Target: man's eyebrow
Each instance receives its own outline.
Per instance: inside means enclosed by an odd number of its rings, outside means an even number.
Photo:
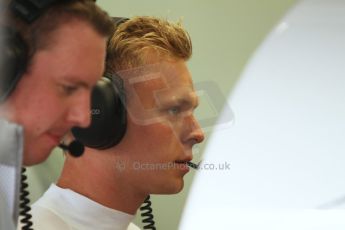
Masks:
[[[198,96],[189,96],[188,99],[184,97],[181,97],[175,98],[171,100],[169,100],[169,99],[164,102],[172,102],[176,103],[180,105],[185,105],[193,107],[194,109],[198,107],[199,105],[199,100]]]
[[[79,87],[86,88],[88,89],[93,87],[93,85],[91,85],[84,81],[80,80],[73,79],[72,77],[69,77],[65,79],[65,81],[75,85],[75,86]]]

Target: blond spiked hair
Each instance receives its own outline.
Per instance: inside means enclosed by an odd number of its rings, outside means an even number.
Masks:
[[[107,52],[107,71],[111,73],[112,72],[133,68],[148,64],[152,64],[161,61],[161,60],[180,59],[187,61],[192,55],[192,45],[190,37],[186,30],[182,27],[181,22],[173,23],[161,18],[146,16],[137,16],[122,23],[117,27],[109,42]]]

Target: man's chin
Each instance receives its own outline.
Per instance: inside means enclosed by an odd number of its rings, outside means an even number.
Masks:
[[[162,186],[152,193],[153,194],[162,194],[167,195],[172,194],[176,194],[182,191],[184,186],[184,182],[183,180],[178,182],[167,184],[162,185]]]
[[[44,162],[47,159],[54,148],[50,147],[51,148],[45,147],[47,148],[36,149],[38,148],[28,148],[24,150],[23,159],[23,166],[30,166]]]

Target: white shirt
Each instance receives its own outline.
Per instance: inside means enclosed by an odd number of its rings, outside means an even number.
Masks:
[[[4,229],[9,230],[15,229],[16,221],[18,216],[19,198],[20,176],[21,168],[22,164],[23,144],[23,131],[22,127],[16,124],[7,121],[3,119],[0,119],[0,230]]]
[[[32,205],[33,225],[33,229],[38,230],[59,230],[63,229],[78,230],[124,230],[141,230],[131,222],[134,218],[134,216],[123,212],[106,207],[88,198],[69,189],[64,189],[52,184],[42,197]]]

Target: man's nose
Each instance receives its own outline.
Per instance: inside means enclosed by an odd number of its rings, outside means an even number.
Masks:
[[[91,100],[90,96],[91,97],[90,93],[85,93],[78,95],[78,99],[73,102],[70,106],[68,115],[67,119],[69,123],[70,123],[74,126],[85,128],[89,126],[91,122],[91,111],[90,113],[91,106],[90,104]]]
[[[203,131],[199,123],[193,114],[192,114],[189,116],[185,117],[187,126],[189,130],[189,133],[187,139],[189,141],[193,141],[193,144],[201,143],[205,138],[204,132]]]

